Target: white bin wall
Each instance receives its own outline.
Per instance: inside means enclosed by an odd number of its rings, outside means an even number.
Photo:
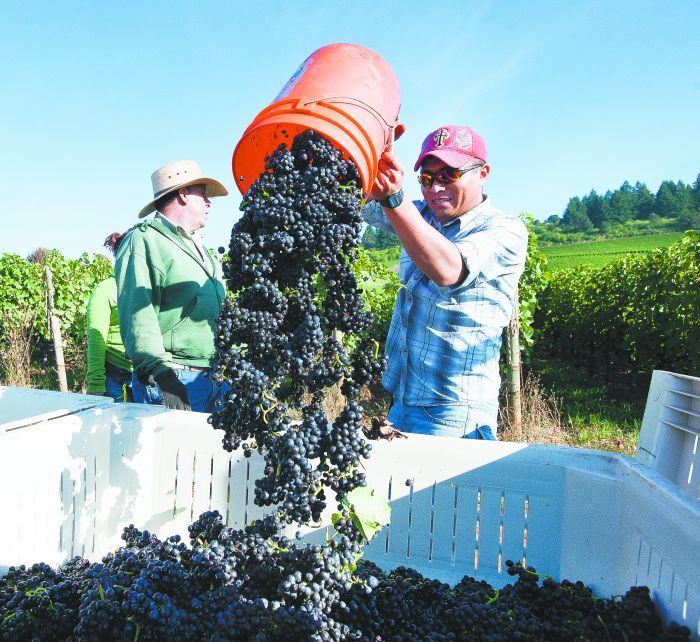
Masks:
[[[9,429],[0,433],[0,487],[2,491],[2,524],[0,528],[0,572],[9,565],[39,561],[56,564],[73,555],[95,556],[105,533],[104,501],[109,489],[109,442],[113,415],[108,405],[64,415],[41,422]]]

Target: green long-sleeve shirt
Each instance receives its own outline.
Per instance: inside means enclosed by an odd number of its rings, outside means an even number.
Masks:
[[[204,248],[202,258],[191,244],[191,236],[160,214],[154,218],[135,226],[122,242],[116,257],[115,272],[117,283],[121,330],[126,350],[138,374],[156,376],[176,364],[205,368],[212,366],[215,360],[216,319],[225,299],[225,291],[220,263]]]
[[[117,305],[117,289],[114,277],[109,277],[95,287],[87,303],[87,337],[88,341],[87,356],[87,393],[105,393],[106,363],[125,370],[132,370],[132,364],[126,355],[120,332]]]

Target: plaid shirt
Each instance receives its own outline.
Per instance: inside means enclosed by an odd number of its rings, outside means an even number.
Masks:
[[[401,284],[387,339],[388,364],[382,382],[397,402],[410,406],[464,405],[493,418],[495,427],[500,382],[499,365],[502,331],[509,322],[520,276],[523,272],[527,247],[527,229],[520,219],[493,208],[487,196],[479,205],[443,226],[423,201],[414,202],[426,221],[456,245],[463,257],[468,273],[464,281],[457,285],[440,287],[423,276],[402,247],[399,273]],[[363,208],[363,216],[369,224],[393,231],[379,203],[373,202]]]

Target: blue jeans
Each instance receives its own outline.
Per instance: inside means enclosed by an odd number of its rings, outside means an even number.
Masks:
[[[223,394],[229,390],[229,385],[217,386],[209,377],[207,372],[185,368],[172,369],[178,378],[184,385],[187,391],[192,411],[210,413],[220,410],[223,406]],[[163,405],[162,393],[159,386],[147,386],[138,381],[135,372],[132,377],[132,385],[134,402],[155,405]]]
[[[106,364],[105,395],[112,398],[116,402],[129,402],[133,401],[132,388],[132,372],[115,367],[110,364]]]
[[[470,439],[496,440],[495,427],[490,413],[474,411],[467,406],[460,405],[428,406],[406,406],[398,402],[394,402],[387,417],[394,427],[403,432]]]

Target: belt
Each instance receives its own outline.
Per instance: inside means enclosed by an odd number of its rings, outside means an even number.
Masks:
[[[211,367],[201,367],[187,366],[180,364],[175,363],[170,366],[174,369],[180,369],[197,372],[207,372],[211,370]]]

